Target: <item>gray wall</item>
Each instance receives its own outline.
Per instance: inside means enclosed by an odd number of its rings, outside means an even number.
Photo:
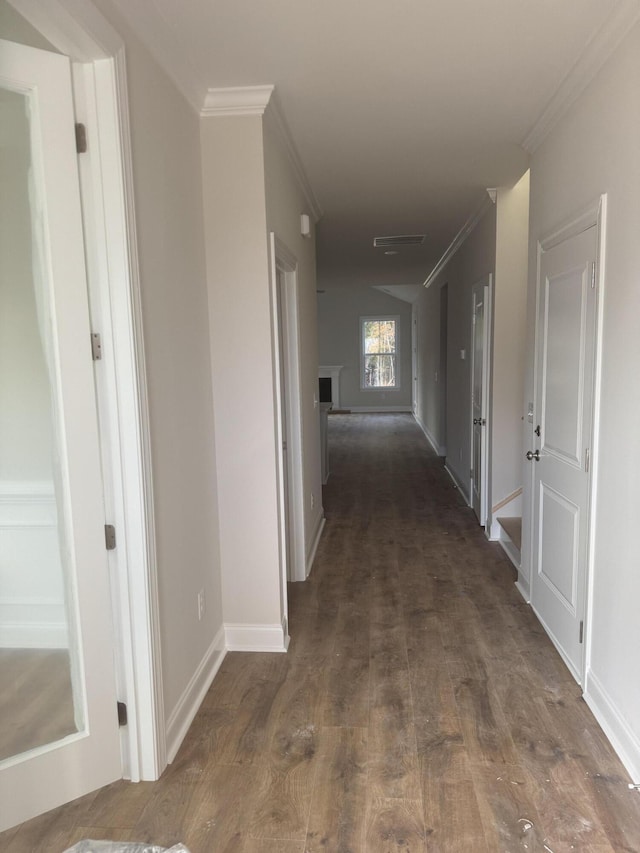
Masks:
[[[374,408],[378,410],[396,407],[410,409],[412,400],[411,335],[411,304],[388,295],[371,287],[347,285],[326,287],[324,293],[318,294],[318,332],[319,364],[324,365],[344,365],[340,377],[340,403],[343,408]],[[360,386],[360,318],[364,316],[399,316],[400,386],[396,389],[374,390],[362,390]]]

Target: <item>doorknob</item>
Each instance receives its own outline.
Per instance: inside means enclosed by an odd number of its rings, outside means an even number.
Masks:
[[[476,425],[479,423],[479,419],[478,418],[474,418],[473,420],[473,424]]]
[[[534,451],[527,451],[526,456],[527,460],[531,461],[534,460],[536,461],[540,461],[540,453],[539,449]]]

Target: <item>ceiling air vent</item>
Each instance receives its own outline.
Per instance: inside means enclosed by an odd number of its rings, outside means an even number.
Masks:
[[[397,235],[399,236],[375,237],[373,243],[374,247],[390,247],[412,245],[419,245],[423,244],[426,235]]]

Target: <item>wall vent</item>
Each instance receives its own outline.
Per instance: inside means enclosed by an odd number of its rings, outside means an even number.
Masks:
[[[374,247],[385,247],[409,245],[420,245],[424,242],[426,235],[403,235],[383,237],[375,237],[373,243]]]

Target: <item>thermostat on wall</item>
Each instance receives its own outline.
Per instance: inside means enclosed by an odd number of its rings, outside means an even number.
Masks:
[[[461,360],[465,360],[466,358],[466,349],[461,349],[460,352],[460,358]]]

